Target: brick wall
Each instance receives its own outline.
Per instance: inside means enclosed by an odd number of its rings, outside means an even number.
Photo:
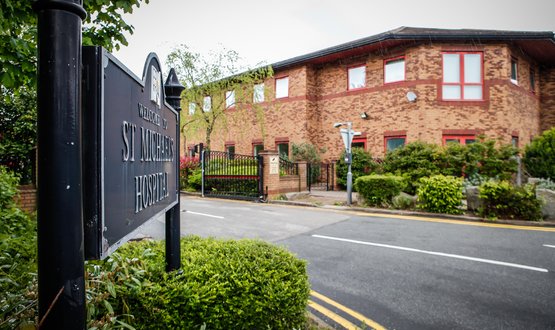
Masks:
[[[32,212],[36,211],[36,190],[35,186],[31,185],[25,185],[19,187],[19,196],[16,197],[16,202],[22,210],[28,212]]]
[[[537,135],[543,130],[555,125],[555,69],[544,70],[518,50],[501,43],[497,44],[416,44],[406,48],[394,48],[382,53],[340,59],[329,63],[301,66],[275,73],[275,77],[289,76],[290,93],[288,98],[276,100],[271,96],[262,106],[259,112],[247,107],[241,111],[229,112],[227,122],[213,136],[212,150],[223,150],[225,141],[234,141],[237,153],[252,154],[252,140],[263,140],[265,149],[276,149],[275,138],[287,137],[290,143],[309,142],[326,149],[323,159],[337,159],[344,148],[338,129],[332,127],[335,122],[352,121],[354,130],[366,133],[368,150],[376,157],[384,157],[384,133],[395,131],[406,131],[407,143],[419,140],[441,144],[443,132],[457,130],[482,132],[505,143],[509,143],[513,134],[518,134],[521,146],[529,142],[531,136]],[[478,51],[484,54],[484,101],[475,101],[450,102],[441,100],[442,66],[441,51]],[[384,85],[384,59],[405,55],[406,81]],[[366,65],[366,87],[352,92],[347,90],[347,68],[357,65]],[[510,58],[517,58],[519,69],[518,86],[510,82]],[[538,88],[533,92],[530,85],[530,67],[536,72]],[[417,95],[416,102],[409,102],[405,96],[410,91]],[[268,79],[265,83],[267,88],[273,92],[275,84],[274,79]],[[198,135],[189,139],[190,143],[200,143],[203,137]],[[360,118],[361,112],[367,112],[369,119]]]

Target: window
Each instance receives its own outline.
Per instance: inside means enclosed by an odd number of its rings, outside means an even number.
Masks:
[[[259,153],[264,150],[264,148],[263,144],[253,144],[253,154],[254,156],[258,156]]]
[[[442,96],[443,100],[483,100],[483,90],[482,53],[452,52],[447,53],[443,53],[443,75]]]
[[[385,148],[386,152],[392,151],[405,145],[406,141],[406,136],[387,136],[389,137],[385,137]]]
[[[231,108],[235,106],[235,91],[227,91],[225,95],[226,101],[226,108]]]
[[[233,144],[226,144],[226,150],[228,159],[234,159],[235,151],[235,145]]]
[[[203,100],[203,111],[206,112],[210,112],[211,110],[211,97],[209,96],[205,96]]]
[[[401,81],[405,81],[405,60],[404,56],[399,58],[390,59],[384,61],[384,83],[389,83]]]
[[[510,78],[512,83],[517,84],[518,84],[518,71],[517,73],[518,67],[518,63],[516,59],[515,58],[511,58],[511,67]]]
[[[519,137],[515,135],[513,135],[511,139],[511,143],[513,147],[518,148],[519,146]]]
[[[188,112],[190,116],[191,114],[191,116],[195,114],[196,108],[196,104],[192,102],[190,102],[189,105]]]
[[[360,137],[354,137],[351,144],[351,148],[361,148],[365,150],[366,150],[366,142],[367,140],[365,136],[364,137]]]
[[[264,83],[259,83],[261,84],[256,84],[254,85],[253,94],[253,103],[260,103],[264,102]]]
[[[278,153],[280,157],[287,158],[289,157],[289,146],[288,142],[282,142],[277,144]]]
[[[470,144],[476,142],[476,139],[474,135],[444,135],[443,138],[443,144],[445,145],[450,143],[454,143],[464,145]]]
[[[535,70],[531,68],[530,69],[529,74],[530,90],[533,92],[535,92]]]
[[[350,90],[357,89],[365,87],[366,77],[366,67],[364,66],[358,66],[360,67],[356,67],[350,68],[348,70],[348,89]]]
[[[289,78],[287,77],[282,77],[284,78],[279,78],[275,80],[276,87],[275,85],[276,93],[276,98],[284,98],[289,96]]]

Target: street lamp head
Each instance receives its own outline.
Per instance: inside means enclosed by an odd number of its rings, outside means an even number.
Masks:
[[[343,123],[334,123],[333,127],[334,125],[334,128],[337,128],[343,125]]]

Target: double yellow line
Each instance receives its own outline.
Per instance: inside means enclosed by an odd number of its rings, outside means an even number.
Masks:
[[[318,299],[323,302],[334,307],[347,314],[361,321],[361,323],[373,329],[378,330],[385,330],[386,328],[376,322],[353,310],[315,291],[311,291],[311,296]],[[312,300],[309,300],[309,307],[317,311],[332,320],[346,329],[350,330],[361,329],[351,322],[342,317],[323,306],[317,303]]]

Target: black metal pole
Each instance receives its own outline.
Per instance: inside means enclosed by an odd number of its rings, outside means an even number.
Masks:
[[[70,1],[55,0],[57,1],[40,0],[33,5],[38,14],[38,180],[38,263],[39,325],[40,329],[84,329],[86,320],[84,271],[82,191],[81,128],[81,21],[87,16],[80,0]]]
[[[180,136],[181,132],[180,127],[181,93],[185,87],[180,84],[174,69],[172,68],[169,73],[164,86],[166,100],[178,113],[176,125],[177,137],[176,145],[177,155],[176,167],[177,175],[177,204],[166,212],[165,224],[166,228],[166,270],[167,272],[181,268],[180,231],[180,152]]]

